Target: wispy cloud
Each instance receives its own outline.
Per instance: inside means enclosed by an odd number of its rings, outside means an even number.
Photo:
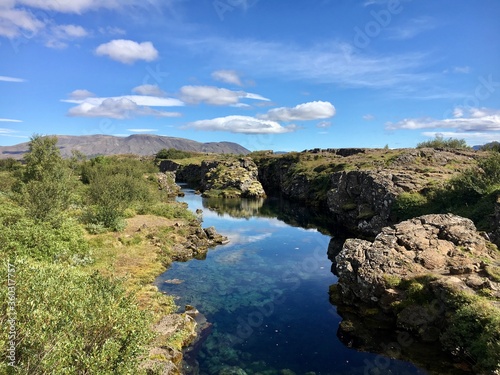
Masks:
[[[429,81],[433,76],[427,73],[423,73],[421,68],[429,63],[430,54],[421,52],[405,53],[397,53],[389,55],[369,54],[365,51],[359,51],[350,44],[333,41],[321,43],[310,46],[302,46],[277,42],[269,42],[251,39],[203,38],[205,39],[179,39],[172,41],[197,53],[202,52],[209,56],[218,64],[224,63],[236,67],[240,70],[251,70],[255,76],[280,77],[290,80],[302,80],[353,87],[381,88],[406,86],[413,87],[417,84]]]
[[[250,99],[264,101],[271,101],[268,99],[258,94],[250,93],[243,91],[235,91],[223,88],[212,86],[183,86],[180,90],[180,98],[187,103],[193,104],[204,103],[219,106],[230,105],[237,106],[241,106],[240,99]]]
[[[64,25],[58,25],[51,27],[50,31],[47,37],[47,41],[45,44],[47,47],[61,49],[67,47],[69,41],[73,41],[76,39],[83,38],[89,35],[89,32],[82,27],[82,26],[70,24]]]
[[[1,118],[0,117],[0,122],[10,122],[19,123],[23,121],[21,120],[13,119]]]
[[[131,129],[127,129],[127,131],[135,133],[144,133],[155,132],[159,130],[157,129],[139,128],[133,128]]]
[[[218,81],[235,85],[239,86],[243,86],[240,78],[237,72],[233,70],[218,70],[216,71],[215,71],[211,74],[212,78]]]
[[[140,95],[150,96],[163,97],[167,94],[156,85],[146,84],[132,88],[132,92],[136,93]]]
[[[436,119],[428,117],[424,118],[405,119],[395,123],[390,122],[386,124],[386,129],[390,130],[403,129],[415,130],[416,129],[456,129],[463,132],[475,132],[500,131],[500,110],[483,108],[463,108],[459,107],[454,110],[452,118],[440,119]]]
[[[4,137],[21,138],[30,138],[27,136],[19,134],[19,131],[11,129],[5,128],[0,128],[0,137]]]
[[[418,35],[422,33],[433,29],[437,27],[438,25],[436,21],[430,17],[418,17],[420,18],[415,18],[408,21],[404,25],[397,27],[391,27],[386,29],[389,35],[389,39],[398,40],[406,40],[411,39]]]
[[[6,76],[0,76],[0,81],[7,82],[14,82],[18,83],[22,82],[26,82],[26,80],[24,79],[12,77]]]
[[[112,97],[95,97],[91,96],[85,97],[86,93],[93,94],[85,90],[76,90],[71,94],[72,98],[61,100],[63,102],[70,103],[78,105],[69,109],[67,115],[73,117],[100,117],[118,119],[127,119],[139,116],[172,117],[178,117],[182,114],[178,112],[169,112],[156,110],[150,107],[176,107],[185,105],[182,101],[172,98],[141,95],[131,95]],[[83,95],[80,99],[75,99],[75,93]]]
[[[469,66],[457,66],[453,67],[453,73],[462,74],[466,74],[470,73],[471,69]]]

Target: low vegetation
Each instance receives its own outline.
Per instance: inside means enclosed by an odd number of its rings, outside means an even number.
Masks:
[[[10,277],[15,281],[15,310],[9,309],[8,288],[0,288],[1,318],[3,328],[10,322],[15,334],[14,339],[5,328],[0,336],[0,373],[39,374],[146,374],[139,367],[140,362],[147,358],[151,345],[160,345],[152,326],[162,317],[177,310],[173,299],[160,293],[152,284],[154,279],[169,263],[168,248],[182,237],[174,223],[187,223],[197,221],[186,207],[171,200],[158,186],[156,175],[158,171],[152,159],[143,160],[130,156],[97,157],[88,161],[79,154],[68,160],[62,159],[56,144],[57,138],[34,135],[23,164],[9,159],[0,162],[0,278],[5,281]],[[12,337],[15,343],[15,371],[8,358]],[[8,268],[14,269],[14,273],[7,275]]]
[[[428,148],[449,149],[471,149],[469,147],[464,139],[448,138],[447,139],[440,135],[436,135],[434,139],[427,141],[422,142],[417,144],[417,148]]]
[[[491,151],[477,161],[477,166],[471,167],[442,184],[429,188],[422,192],[409,192],[400,194],[393,208],[393,212],[399,220],[407,219],[429,213],[445,213],[449,212],[472,219],[480,230],[491,230],[491,217],[500,189],[500,153]]]

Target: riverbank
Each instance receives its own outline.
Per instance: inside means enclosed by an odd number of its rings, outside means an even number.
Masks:
[[[123,280],[127,293],[134,295],[140,309],[150,312],[154,315],[152,330],[156,337],[149,346],[148,355],[143,358],[140,368],[162,374],[181,374],[182,349],[194,341],[197,334],[197,323],[190,312],[180,314],[173,298],[160,292],[153,284],[155,278],[166,270],[175,261],[185,261],[194,257],[203,258],[210,247],[223,243],[228,239],[217,234],[214,229],[203,230],[198,220],[191,218],[168,219],[163,217],[151,215],[137,215],[126,220],[126,228],[121,232],[114,232],[95,235],[87,235],[87,239],[94,250],[94,261],[88,271],[96,271],[105,276]],[[176,202],[171,202],[172,205],[177,205],[179,210],[186,210],[185,217],[189,218],[191,214],[185,206]]]

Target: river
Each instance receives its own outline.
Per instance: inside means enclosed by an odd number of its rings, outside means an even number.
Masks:
[[[277,204],[274,200],[262,201],[231,200],[225,202],[203,199],[191,190],[184,189],[186,196],[178,199],[186,202],[191,210],[202,209],[203,227],[215,226],[218,232],[229,237],[230,242],[210,250],[206,259],[175,263],[155,281],[161,290],[177,297],[178,306],[193,305],[212,323],[212,330],[188,367],[198,367],[194,373],[205,374],[304,374],[313,375],[368,374],[428,374],[413,364],[351,349],[342,343],[336,335],[341,319],[333,305],[329,303],[328,287],[338,281],[331,271],[331,263],[326,254],[330,237],[315,229],[289,225],[278,219],[273,208]],[[167,282],[176,279],[176,283]]]

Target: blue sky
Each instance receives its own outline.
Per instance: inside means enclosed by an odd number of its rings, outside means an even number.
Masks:
[[[203,141],[234,141],[252,150],[269,149],[289,151],[314,148],[361,147],[411,147],[438,134],[447,137],[464,138],[471,146],[500,139],[500,2],[495,0],[309,0],[63,0],[0,0],[0,146],[26,142],[33,133],[74,135],[107,134],[124,136],[139,133],[165,135]]]

